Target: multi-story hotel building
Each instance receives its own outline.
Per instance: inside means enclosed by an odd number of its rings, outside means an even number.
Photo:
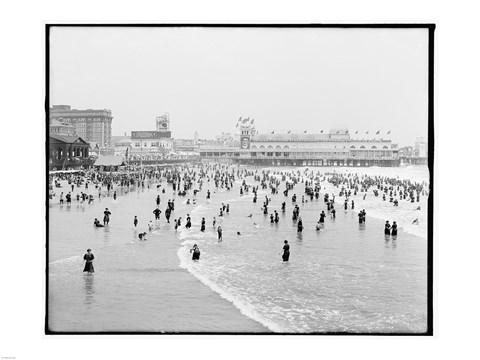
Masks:
[[[102,148],[110,146],[111,138],[112,115],[111,111],[106,109],[98,110],[89,109],[83,110],[71,109],[71,106],[67,105],[54,105],[50,108],[49,115],[50,122],[55,120],[75,126],[77,135],[88,142],[96,142]]]

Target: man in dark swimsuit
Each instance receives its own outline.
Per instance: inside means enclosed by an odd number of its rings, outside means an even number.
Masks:
[[[153,210],[153,212],[155,216],[155,220],[160,220],[160,215],[161,211],[157,206],[157,208]]]

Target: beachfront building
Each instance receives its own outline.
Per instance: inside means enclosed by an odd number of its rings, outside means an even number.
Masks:
[[[86,141],[99,143],[100,148],[110,147],[111,137],[112,114],[110,110],[104,109],[97,110],[91,109],[82,110],[72,109],[70,105],[53,105],[49,111],[49,120],[51,125],[56,120],[62,123],[66,123],[74,126],[76,130],[76,134]]]
[[[90,144],[78,136],[72,136],[50,135],[49,138],[49,166],[50,170],[60,170],[69,168],[74,169],[84,167],[88,167],[92,165],[93,161],[89,153]]]
[[[124,136],[112,136],[112,143],[114,150],[114,155],[123,155],[127,154],[127,149],[130,149],[132,145],[131,137],[126,135],[126,132]]]
[[[414,156],[418,158],[427,158],[427,143],[423,137],[418,137],[420,138],[416,138],[414,150]]]
[[[138,159],[150,160],[162,158],[171,153],[173,149],[173,142],[170,131],[131,131],[131,143],[130,156],[134,159]]]
[[[194,157],[199,155],[198,150],[197,141],[194,139],[173,139],[173,150],[176,155],[183,157]]]
[[[305,131],[298,133],[293,133],[289,131],[285,133],[276,133],[272,131],[268,133],[260,134],[250,125],[245,126],[239,125],[238,140],[230,141],[224,141],[206,142],[200,146],[200,158],[204,160],[228,160],[235,163],[250,165],[273,166],[277,165],[290,166],[399,166],[397,145],[392,143],[391,139],[386,139],[376,136],[372,138],[360,138],[352,137],[347,129],[332,129],[328,132],[324,133],[309,134]]]
[[[399,149],[398,154],[400,161],[400,165],[422,165],[427,164],[428,160],[428,147],[426,141],[422,138],[417,138],[414,146],[406,146]]]
[[[54,119],[52,119],[49,124],[49,133],[52,135],[66,136],[69,137],[73,136],[77,136],[77,134],[75,126],[65,122]]]

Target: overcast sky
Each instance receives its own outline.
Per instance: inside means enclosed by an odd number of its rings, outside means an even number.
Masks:
[[[413,145],[416,137],[427,137],[428,116],[428,29],[349,29],[225,28],[86,28],[52,28],[50,38],[50,104],[66,104],[78,109],[110,109],[113,115],[112,134],[118,135],[135,130],[155,130],[155,117],[166,113],[170,113],[172,136],[176,138],[192,138],[196,129],[201,138],[211,138],[222,132],[233,132],[239,116],[255,118],[256,129],[262,132],[274,130],[308,130],[309,134],[341,127],[349,128],[351,134],[358,130],[360,134],[391,131],[391,139],[401,145]]]

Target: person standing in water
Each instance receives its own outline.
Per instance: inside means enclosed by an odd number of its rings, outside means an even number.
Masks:
[[[324,218],[325,220],[326,215],[322,209],[322,213],[321,211],[319,222],[321,223],[324,223]]]
[[[362,224],[364,220],[363,216],[363,212],[361,210],[358,214],[359,224]]]
[[[157,208],[153,210],[153,214],[155,215],[155,221],[160,220],[160,215],[161,211],[157,206]]]
[[[397,226],[396,221],[393,221],[393,223],[391,229],[391,235],[393,236],[397,236]]]
[[[193,248],[189,250],[191,254],[193,251],[192,260],[199,260],[200,256],[200,251],[197,245],[198,244],[194,244]]]
[[[103,219],[104,225],[108,225],[109,221],[109,217],[111,214],[111,213],[108,209],[107,207],[104,212],[104,217]]]
[[[389,221],[386,221],[385,225],[384,234],[386,235],[390,235],[390,231],[391,225],[390,226]]]
[[[167,223],[170,223],[169,219],[170,219],[171,214],[171,210],[168,206],[167,209],[165,211],[165,216],[167,220]]]
[[[283,261],[289,261],[290,251],[290,247],[287,240],[284,240],[283,253],[282,257]]]
[[[94,257],[94,256],[91,249],[87,249],[87,253],[86,254],[85,253],[83,258],[85,262],[85,266],[83,272],[93,273],[94,271],[93,263]]]
[[[302,232],[303,230],[303,223],[301,218],[299,218],[297,225],[297,232]]]
[[[137,227],[138,221],[137,216],[134,216],[134,221],[133,222],[135,227]]]
[[[202,217],[201,226],[201,232],[204,232],[205,230],[205,219],[206,218]]]
[[[223,240],[222,229],[220,225],[217,230],[218,236],[218,242],[222,242]]]

